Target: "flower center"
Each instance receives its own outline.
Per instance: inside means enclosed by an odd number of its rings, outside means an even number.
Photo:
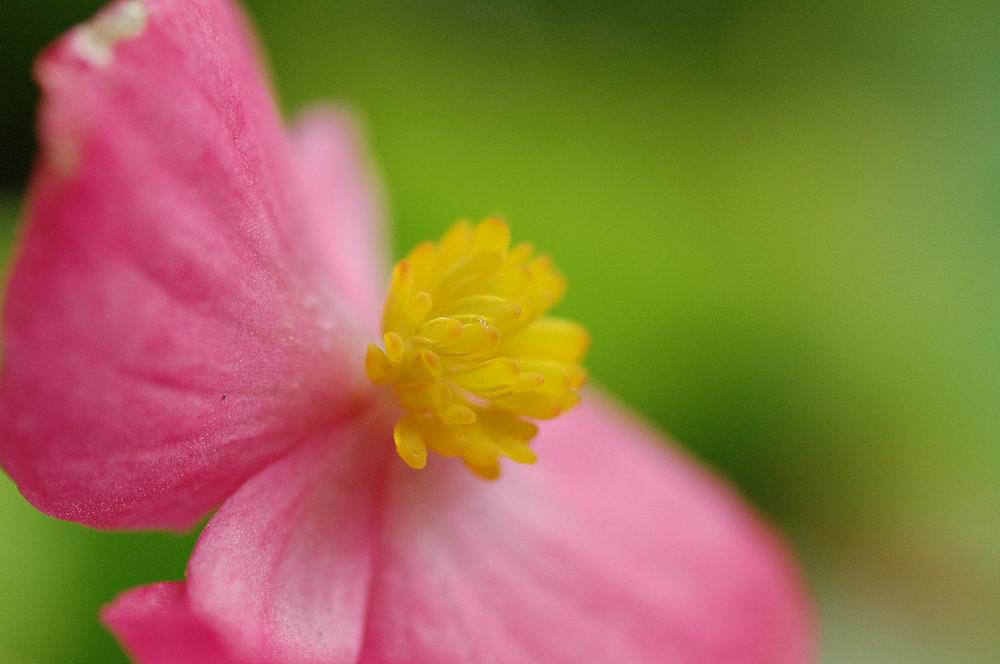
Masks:
[[[394,437],[397,453],[411,468],[425,467],[429,449],[444,456],[461,457],[473,471],[489,480],[498,476],[501,456],[529,465],[537,459],[529,444],[539,429],[529,420],[553,418],[575,405],[587,374],[580,364],[590,342],[586,329],[574,322],[542,315],[565,294],[566,281],[546,256],[536,256],[532,245],[524,243],[509,248],[510,230],[500,219],[486,219],[474,227],[463,221],[453,226],[438,243],[422,242],[394,267],[383,317],[384,347],[368,345],[365,370],[372,383],[392,388],[408,413],[395,424]]]

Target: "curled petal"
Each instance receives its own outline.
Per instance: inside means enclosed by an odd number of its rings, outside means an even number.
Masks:
[[[260,655],[285,664],[345,664],[354,662],[360,649],[374,560],[384,466],[392,451],[385,444],[392,433],[381,423],[366,420],[303,445],[250,480],[227,501],[205,529],[189,565],[188,584],[192,609],[210,623],[233,650],[245,657]]]
[[[262,659],[245,659],[234,656],[211,627],[192,613],[188,604],[185,585],[181,583],[161,583],[134,589],[120,596],[102,612],[102,620],[117,636],[134,660],[143,664],[274,664]]]

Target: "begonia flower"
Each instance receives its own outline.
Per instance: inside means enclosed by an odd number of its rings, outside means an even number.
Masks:
[[[801,663],[811,658],[810,614],[795,566],[780,540],[732,490],[596,388],[581,389],[586,335],[578,325],[546,315],[566,285],[559,272],[525,245],[509,246],[506,224],[457,225],[440,243],[419,245],[394,271],[381,324],[386,275],[378,193],[352,121],[338,112],[317,109],[284,131],[240,12],[223,0],[123,0],[61,38],[39,61],[41,148],[5,307],[0,460],[27,499],[50,515],[104,529],[189,529],[218,507],[201,536],[184,580],[127,591],[104,611],[104,621],[141,663],[281,664],[522,662]]]

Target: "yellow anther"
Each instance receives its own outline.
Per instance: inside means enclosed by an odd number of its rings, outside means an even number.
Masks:
[[[457,319],[440,317],[426,322],[417,327],[415,340],[419,340],[431,344],[439,346],[448,346],[455,343],[461,339],[463,334],[463,323]]]
[[[443,371],[443,366],[440,357],[431,351],[425,350],[418,350],[413,362],[414,376],[422,382],[433,381],[441,378]]]
[[[472,471],[489,480],[499,476],[501,457],[531,465],[537,458],[530,445],[539,428],[528,419],[550,419],[575,405],[587,375],[581,364],[590,341],[586,330],[576,322],[543,316],[565,293],[566,281],[546,256],[535,256],[533,245],[522,243],[510,248],[510,229],[502,220],[490,218],[474,226],[461,221],[448,230],[438,243],[422,242],[395,266],[383,316],[383,349],[371,344],[367,349],[364,366],[372,383],[391,387],[408,413],[395,425],[394,438],[398,455],[414,469],[426,466],[428,449],[444,456],[461,457]]]
[[[366,353],[366,360],[365,364],[366,372],[372,382],[377,385],[385,384],[391,382],[392,368],[388,359],[383,351],[378,347],[373,344],[369,344]]]
[[[511,386],[513,392],[522,392],[537,389],[543,386],[545,379],[544,375],[540,373],[528,372],[530,373],[522,373],[518,381]]]
[[[446,355],[455,356],[463,356],[466,362],[471,358],[492,356],[501,343],[501,339],[498,329],[480,318],[462,326],[462,333],[458,341],[441,351]]]
[[[477,419],[477,415],[470,407],[459,404],[452,404],[439,413],[438,417],[441,422],[448,425],[466,425],[473,424]]]
[[[506,252],[510,241],[510,231],[508,225],[500,219],[491,218],[483,221],[474,229],[470,248],[472,252]]]
[[[533,325],[518,334],[504,340],[504,352],[521,356],[552,360],[558,362],[575,363],[585,354],[589,344],[589,335],[584,327],[573,321],[551,317],[547,317],[539,320]]]
[[[476,367],[454,375],[454,380],[458,385],[467,390],[479,394],[485,394],[507,388],[516,383],[520,377],[520,371],[517,364],[512,359],[505,357],[499,357],[485,362]]]
[[[384,341],[386,349],[386,355],[390,364],[399,364],[402,360],[406,351],[406,344],[404,339],[398,334],[394,332],[386,332],[384,335]]]
[[[494,295],[475,295],[462,298],[452,304],[451,315],[460,318],[481,318],[500,326],[507,326],[517,321],[523,315],[523,308],[516,302]]]
[[[499,478],[500,474],[500,467],[499,463],[492,463],[491,465],[483,466],[478,466],[467,460],[466,459],[466,464],[474,473],[487,480],[495,480]]]
[[[432,299],[430,295],[424,291],[420,291],[411,296],[406,302],[405,309],[406,313],[411,321],[418,322],[424,321],[432,306]]]
[[[408,419],[401,419],[394,428],[394,439],[398,454],[408,465],[415,469],[421,469],[426,465],[427,457],[427,450],[418,428],[414,426]]]

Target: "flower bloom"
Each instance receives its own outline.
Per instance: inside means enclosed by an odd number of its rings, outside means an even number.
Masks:
[[[574,409],[583,375],[577,363],[587,342],[576,326],[540,315],[561,291],[557,272],[534,264],[531,283],[483,285],[462,294],[445,258],[452,234],[432,249],[418,248],[394,274],[383,329],[378,328],[385,270],[377,194],[349,120],[331,111],[314,111],[285,132],[261,76],[241,15],[223,0],[123,0],[62,38],[41,58],[36,72],[44,92],[40,123],[43,148],[31,188],[27,224],[9,287],[4,322],[6,357],[0,395],[0,461],[29,501],[48,514],[100,528],[190,528],[221,503],[200,537],[184,583],[164,583],[128,591],[105,610],[104,619],[139,663],[279,664],[524,662],[793,663],[808,661],[811,651],[808,611],[794,566],[779,542],[737,496],[630,414],[592,389]],[[531,260],[526,249],[508,248],[505,227],[489,221],[461,244],[467,255],[486,254],[470,277],[507,274]],[[455,325],[481,327],[475,348],[450,347],[462,334]],[[501,456],[513,460],[495,482]],[[428,264],[451,278],[429,278]],[[531,421],[570,409],[537,427]]]

